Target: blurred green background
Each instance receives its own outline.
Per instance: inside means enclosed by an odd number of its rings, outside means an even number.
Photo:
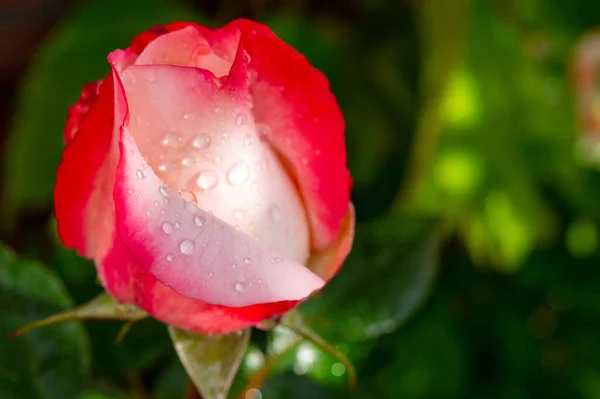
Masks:
[[[52,214],[52,190],[62,148],[62,132],[68,106],[75,102],[84,83],[102,78],[109,71],[105,56],[114,48],[124,48],[135,35],[153,25],[189,19],[215,27],[241,16],[263,21],[327,75],[346,118],[349,165],[354,179],[353,197],[359,219],[354,250],[341,272],[322,293],[301,306],[308,324],[354,361],[359,381],[354,391],[346,389],[347,369],[333,357],[276,329],[271,335],[257,330],[234,385],[234,395],[243,395],[243,387],[270,355],[273,359],[268,381],[253,398],[298,398],[600,398],[600,280],[598,236],[600,184],[596,143],[600,133],[590,121],[600,116],[595,78],[600,69],[593,63],[584,76],[574,68],[596,50],[592,45],[576,51],[579,40],[600,25],[600,2],[593,0],[546,1],[542,0],[170,0],[3,0],[0,4],[0,143],[2,154],[0,202],[0,280],[0,398],[168,399],[185,397],[186,376],[175,355],[164,326],[150,319],[135,324],[120,346],[114,343],[120,322],[69,323],[37,330],[11,341],[5,337],[18,326],[84,302],[101,292],[92,265],[60,246]]]

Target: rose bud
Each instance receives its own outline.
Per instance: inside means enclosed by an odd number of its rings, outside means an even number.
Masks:
[[[71,108],[65,132],[66,145],[58,172],[55,194],[55,208],[60,236],[66,246],[93,260],[106,292],[124,303],[134,304],[165,323],[201,333],[224,333],[252,326],[286,312],[324,286],[338,271],[352,244],[354,215],[350,200],[350,177],[346,164],[343,118],[325,77],[300,54],[275,36],[265,25],[245,20],[237,20],[215,31],[194,23],[180,22],[152,29],[137,36],[126,50],[114,50],[108,57],[112,71],[103,81],[86,85],[78,103]]]

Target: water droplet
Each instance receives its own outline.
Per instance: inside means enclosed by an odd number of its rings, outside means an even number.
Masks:
[[[145,172],[143,170],[139,169],[136,172],[136,174],[139,180],[140,179],[144,179],[146,176]]]
[[[162,225],[162,229],[164,233],[169,234],[171,234],[172,233],[174,229],[172,224],[168,222],[164,222]]]
[[[162,172],[163,172],[167,171],[168,167],[168,165],[167,164],[163,164],[159,166],[158,165],[158,170]]]
[[[270,219],[274,222],[278,222],[280,220],[281,214],[279,207],[276,205],[271,205],[271,207],[269,209],[269,215]]]
[[[134,193],[135,191],[133,189],[129,189],[128,191],[128,195],[129,193],[130,195]]]
[[[170,201],[169,198],[164,198],[164,204],[167,205],[171,202]]]
[[[192,143],[193,147],[200,149],[208,148],[210,146],[211,142],[211,141],[210,137],[204,134],[200,134],[194,139]]]
[[[185,113],[183,116],[184,119],[186,120],[190,120],[194,118],[196,116],[192,113]]]
[[[210,278],[214,277],[214,272],[209,272],[209,274],[208,274]]]
[[[164,209],[162,209],[161,212],[162,215],[165,215],[166,214],[166,210]]]
[[[249,257],[245,257],[243,260],[244,263],[246,264],[250,264],[251,262],[251,258]]]
[[[155,207],[159,206],[159,202],[158,201],[154,201],[153,203]]]
[[[240,113],[236,118],[236,124],[237,126],[241,126],[245,123],[247,118],[246,117],[244,114]]]
[[[189,204],[193,204],[195,209],[195,207],[194,203],[198,201],[197,200],[196,196],[192,191],[186,190],[181,190],[179,193],[182,198],[186,201],[186,210],[188,205]]]
[[[175,224],[175,228],[178,229],[182,226],[181,225],[180,222],[176,222]]]
[[[195,158],[191,156],[185,156],[181,161],[182,166],[186,167],[190,167],[194,165],[195,161]]]
[[[243,140],[243,143],[244,147],[250,147],[252,143],[252,139],[250,135],[246,135]]]
[[[176,147],[178,144],[180,140],[175,132],[168,132],[161,142],[164,146],[171,147]]]
[[[189,255],[193,253],[195,245],[194,242],[188,239],[186,239],[181,242],[179,247],[181,252],[184,254]]]
[[[223,131],[222,133],[222,137],[225,139],[229,137],[229,133],[227,131]]]
[[[275,264],[277,263],[277,258],[273,257],[272,257],[268,260],[270,260],[270,263]]]
[[[236,267],[235,263],[232,263],[231,266],[231,268],[235,269]]]
[[[247,164],[243,161],[239,161],[233,165],[230,169],[227,174],[227,179],[230,184],[237,186],[243,184],[248,178],[250,172]]]
[[[194,224],[195,222],[196,226],[201,227],[205,224],[206,221],[204,217],[200,216],[196,216],[194,219]]]
[[[262,284],[263,282],[263,280],[262,279],[258,279],[257,282],[258,284]]]
[[[234,218],[238,220],[243,220],[245,215],[244,211],[240,209],[236,209],[233,214]]]
[[[221,113],[223,110],[223,108],[219,106],[217,106],[216,108],[215,106],[214,112],[217,113]]]
[[[247,288],[247,284],[243,282],[239,281],[241,282],[237,282],[235,286],[236,291],[240,292],[244,292]]]
[[[159,189],[160,194],[164,197],[168,197],[169,196],[168,187],[163,185]]]
[[[150,216],[151,214],[151,212],[150,211],[146,211],[145,215],[146,213],[146,216]]]
[[[214,162],[216,163],[220,163],[222,161],[222,157],[221,156],[217,156],[214,158]]]
[[[175,255],[171,254],[168,254],[166,257],[168,262],[172,262],[175,258]]]
[[[218,176],[216,172],[212,170],[206,170],[199,173],[196,179],[196,185],[203,190],[209,190],[215,187],[218,183]]]

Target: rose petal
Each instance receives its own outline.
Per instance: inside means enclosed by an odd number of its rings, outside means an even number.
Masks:
[[[165,34],[155,39],[145,48],[136,61],[136,65],[159,64],[177,66],[193,66],[208,70],[218,77],[224,76],[228,74],[232,64],[217,56],[212,50],[208,42],[200,32],[194,26],[190,26],[183,29]],[[237,49],[237,43],[240,38],[230,34],[235,49]]]
[[[323,281],[306,268],[284,257],[276,251],[256,242],[252,238],[207,212],[190,204],[174,193],[154,174],[138,151],[126,125],[122,130],[121,145],[121,154],[114,194],[117,219],[117,229],[125,244],[140,263],[163,283],[182,295],[215,304],[237,307],[288,300],[301,300],[323,285]]]
[[[68,144],[63,153],[63,157],[58,169],[54,200],[59,234],[64,244],[70,248],[77,249],[80,254],[87,257],[94,256],[97,240],[101,239],[103,231],[102,222],[95,207],[95,201],[107,188],[105,184],[105,174],[106,162],[112,137],[113,87],[112,77],[109,77],[101,86],[97,100],[79,128],[77,134]],[[112,187],[108,187],[108,194],[112,191]]]
[[[96,82],[88,83],[82,89],[79,100],[69,108],[66,125],[64,133],[64,139],[65,143],[70,142],[72,138],[76,135],[84,118],[88,115],[90,110],[95,103],[98,95],[100,87],[103,81],[98,81]]]
[[[264,25],[249,20],[237,20],[224,27],[222,31],[241,31],[240,49],[248,53],[251,60],[247,71],[236,71],[236,64],[230,74],[244,73],[255,77],[255,82],[251,87],[254,117],[257,124],[263,124],[270,133],[268,140],[274,146],[293,173],[308,210],[312,229],[312,247],[326,249],[336,238],[341,221],[347,211],[351,181],[346,165],[343,118],[335,99],[329,89],[329,85],[324,75],[311,66],[302,55],[279,39]]]
[[[196,69],[154,66],[132,66],[124,72],[124,83],[131,117],[130,126],[140,151],[162,180],[175,191],[180,191],[185,198],[192,201],[243,232],[278,250],[284,255],[302,264],[307,260],[309,251],[309,236],[304,207],[290,178],[268,146],[259,139],[243,87],[236,87],[236,96],[231,96],[228,86],[218,89],[211,76]],[[152,82],[143,77],[152,74]]]
[[[332,277],[336,275],[351,249],[354,237],[355,215],[354,205],[350,204],[347,213],[342,221],[336,241],[326,249],[312,252],[309,260],[307,266],[325,281],[329,281]]]

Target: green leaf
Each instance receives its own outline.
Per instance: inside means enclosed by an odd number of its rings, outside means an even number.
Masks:
[[[35,262],[18,259],[5,247],[0,244],[0,333],[0,397],[4,399],[38,398],[51,399],[75,398],[80,396],[87,376],[90,364],[89,348],[85,331],[80,324],[74,323],[52,326],[12,340],[8,339],[10,332],[22,325],[73,305],[61,282],[54,273]]]
[[[100,320],[98,319],[115,320],[136,321],[147,317],[147,313],[139,309],[132,305],[119,303],[108,294],[103,293],[87,303],[74,309],[62,312],[40,320],[35,321],[24,326],[15,331],[13,335],[17,336],[36,328],[64,322],[86,320]]]
[[[177,353],[189,376],[204,399],[225,399],[247,348],[250,336],[250,330],[245,330],[223,335],[207,336],[196,334],[169,326],[169,331]]]
[[[135,36],[155,25],[181,20],[198,21],[198,16],[176,2],[163,0],[102,0],[82,2],[49,37],[31,62],[29,70],[22,80],[23,84],[19,91],[13,127],[4,150],[3,164],[4,168],[0,219],[5,222],[4,226],[9,227],[20,210],[46,207],[51,203],[56,171],[63,147],[62,135],[69,106],[76,102],[82,87],[86,83],[104,78],[109,71],[107,55],[116,48],[125,48]]]
[[[321,293],[302,304],[300,308],[313,328],[331,341],[335,339],[344,342],[375,338],[382,334],[391,332],[404,323],[425,298],[430,289],[437,271],[440,236],[433,221],[416,218],[390,216],[384,220],[359,224],[356,229],[355,247],[339,273],[324,289]]]

